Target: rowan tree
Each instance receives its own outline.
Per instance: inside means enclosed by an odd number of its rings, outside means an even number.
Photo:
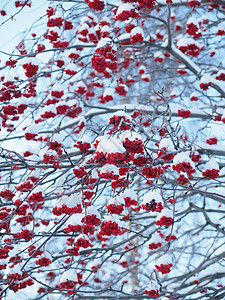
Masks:
[[[1,235],[0,258],[0,283],[1,299],[118,299],[225,299],[224,197],[225,153],[224,135],[225,113],[225,67],[224,63],[225,29],[225,0],[184,1],[180,0],[107,0],[56,0],[43,2],[43,13],[30,22],[25,16],[37,5],[29,1],[10,1],[0,9],[1,29],[7,31],[7,25],[22,14],[28,30],[22,34],[19,43],[9,52],[1,51],[0,100],[1,133],[0,162],[1,181],[0,194],[0,229]]]

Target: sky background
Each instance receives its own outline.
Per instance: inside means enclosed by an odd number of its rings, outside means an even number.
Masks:
[[[23,38],[25,33],[34,23],[38,18],[46,14],[46,9],[48,6],[48,2],[45,0],[33,0],[31,7],[24,7],[19,14],[15,15],[21,8],[16,8],[14,4],[16,2],[13,0],[0,0],[0,10],[5,10],[8,15],[4,16],[4,17],[0,15],[0,68],[4,65],[6,60],[7,60],[11,57],[2,53],[1,51],[8,53],[12,53],[16,46],[20,43]],[[21,143],[21,140],[14,139],[2,143],[1,146],[5,148],[18,151],[18,149],[22,150],[26,143]],[[4,76],[10,73],[14,72],[14,69],[7,68],[0,71],[0,76]],[[31,38],[31,33],[34,32],[38,34],[43,34],[43,30],[35,28],[33,31],[31,30],[28,36]],[[3,139],[3,132],[1,132],[0,135]],[[43,23],[42,19],[38,24]],[[19,54],[18,50],[14,54]],[[14,59],[17,57],[12,57]]]
[[[22,11],[13,18],[11,17],[22,8],[15,8],[15,0],[0,0],[0,10],[5,10],[7,14],[6,16],[0,16],[0,50],[5,51],[11,53],[14,48],[20,41],[23,35],[22,33],[29,28],[38,17],[38,16],[42,16],[45,14],[47,5],[46,6],[47,1],[43,0],[36,0],[32,1],[31,8],[25,6]],[[0,58],[2,58],[2,54],[0,54]],[[4,23],[7,19],[8,21]]]

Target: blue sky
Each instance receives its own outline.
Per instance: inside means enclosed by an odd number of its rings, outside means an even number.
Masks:
[[[32,1],[32,8],[26,7],[17,15],[13,19],[11,18],[14,14],[20,10],[20,8],[15,8],[14,4],[15,0],[1,0],[1,4],[0,9],[4,9],[8,15],[4,17],[0,16],[0,37],[1,37],[0,42],[0,50],[5,51],[11,53],[14,48],[20,41],[23,35],[21,33],[29,28],[38,17],[38,16],[42,16],[45,14],[46,8],[48,2],[44,0],[36,0]],[[1,24],[9,18],[11,19],[1,26]],[[2,56],[0,53],[0,59]]]

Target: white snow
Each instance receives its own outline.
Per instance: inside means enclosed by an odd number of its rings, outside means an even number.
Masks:
[[[101,29],[101,32],[104,33],[109,33],[111,29],[110,28],[108,25],[104,25]]]
[[[55,114],[57,114],[56,107],[54,104],[50,104],[50,105],[44,107],[42,115],[43,114],[46,112],[51,112]]]
[[[223,25],[221,24],[219,24],[217,28],[217,32],[219,30],[224,31],[225,30]]]
[[[225,74],[225,70],[219,70],[221,71],[217,71],[219,72],[215,75],[216,77],[222,75],[220,74]]]
[[[151,291],[154,290],[154,291],[158,290],[159,291],[160,290],[160,286],[158,282],[156,281],[158,280],[150,280],[150,281],[147,288],[146,289],[147,291]]]
[[[163,138],[160,142],[159,145],[159,149],[165,148],[168,152],[173,152],[175,149],[173,144],[171,140],[172,139],[167,138]]]
[[[63,136],[61,134],[57,133],[55,134],[54,135],[52,139],[52,142],[56,142],[60,144],[60,142],[61,144],[63,140]]]
[[[107,204],[124,205],[125,207],[125,202],[123,197],[119,195],[114,197],[113,197],[109,200]]]
[[[93,169],[91,173],[91,177],[94,179],[98,179],[99,178],[98,173],[96,169]]]
[[[83,81],[79,81],[79,83],[78,81],[75,88],[75,92],[78,88],[85,88],[86,91],[87,87],[86,85]]]
[[[149,242],[149,244],[153,243],[157,244],[158,243],[163,243],[164,241],[162,237],[157,233],[154,233],[150,239]]]
[[[146,67],[142,65],[139,67],[138,73],[139,72],[141,71],[145,73],[146,71]]]
[[[23,58],[22,62],[22,66],[23,64],[27,64],[32,63],[30,64],[35,65],[39,66],[39,62],[37,58],[33,57],[26,57],[24,58]]]
[[[100,173],[111,173],[115,175],[119,175],[119,171],[117,167],[115,165],[109,164],[105,164],[107,165],[104,165],[101,169]]]
[[[26,133],[37,134],[38,134],[38,126],[34,124],[32,124],[28,126],[25,131]]]
[[[77,72],[77,67],[74,63],[70,63],[65,67],[65,71],[72,71]]]
[[[192,23],[198,27],[198,20],[196,18],[192,17],[190,17],[187,22],[187,25]]]
[[[70,269],[66,271],[62,274],[60,281],[60,283],[66,282],[67,280],[71,281],[75,281],[76,283],[77,279],[77,275],[75,271],[76,270]]]
[[[79,33],[85,30],[89,31],[89,27],[87,23],[85,22],[83,22],[80,26],[77,31],[79,32],[77,33]],[[88,19],[87,20],[88,22]]]
[[[134,8],[135,7],[130,4],[127,3],[120,5],[118,8],[116,15],[117,16],[121,14],[125,11],[130,11],[134,9]]]
[[[122,227],[123,225],[123,224],[119,219],[117,215],[114,214],[112,215],[105,216],[103,221],[109,222],[108,221],[116,222],[118,225],[118,226]]]
[[[132,189],[127,189],[129,188],[125,189],[124,194],[123,192],[123,196],[124,198],[128,197],[132,200],[136,200],[137,202],[137,196],[136,192]]]
[[[110,120],[113,116],[116,116],[123,117],[124,115],[125,119],[131,120],[131,118],[129,114],[121,110],[119,110],[115,112],[110,116]]]
[[[64,228],[67,228],[68,224],[69,225],[75,226],[78,225],[82,226],[84,224],[80,221],[85,217],[84,214],[80,213],[75,213],[77,214],[72,214],[66,222]]]
[[[157,259],[157,263],[155,264],[159,265],[164,264],[168,264],[172,263],[172,259],[170,255],[167,253]]]
[[[203,83],[210,83],[211,81],[211,83],[215,81],[213,77],[208,74],[204,74],[201,78],[200,82]]]
[[[137,34],[141,34],[144,38],[144,33],[142,28],[138,26],[136,27],[135,27],[131,30],[130,35],[132,37],[136,35]]]
[[[160,194],[156,191],[151,191],[147,192],[144,196],[144,199],[142,203],[143,204],[149,203],[153,200],[155,200],[156,203],[161,203],[159,202],[163,203],[163,200]]]
[[[195,164],[194,163],[190,158],[188,152],[182,152],[177,154],[176,154],[173,160],[173,164],[175,164],[175,165],[183,162],[190,163],[190,165],[194,168],[195,168]]]
[[[130,34],[128,33],[124,33],[126,34],[122,34],[117,38],[122,42],[125,40],[130,40]]]
[[[29,177],[33,177],[38,178],[40,177],[40,170],[34,170],[30,173]]]
[[[39,153],[39,157],[43,160],[44,159],[44,155],[50,155],[48,156],[54,155],[52,156],[58,157],[58,155],[56,151],[54,150],[48,149],[48,147],[44,147],[46,148],[41,149]],[[27,158],[30,159],[30,157]]]
[[[60,200],[61,204],[65,204],[67,207],[72,208],[80,204],[81,205],[82,205],[81,196],[80,194],[75,194],[70,196],[64,195],[62,196]]]
[[[154,58],[163,58],[164,60],[164,57],[161,51],[156,51],[154,54]]]
[[[150,80],[151,79],[149,74],[142,74],[141,78],[142,80],[146,80],[146,78],[149,82]]]
[[[112,40],[110,38],[106,37],[107,38],[102,38],[98,43],[96,47],[96,49],[102,48],[106,46],[106,45],[110,45],[112,42]]]
[[[31,194],[35,194],[41,192],[44,197],[45,193],[43,187],[38,185],[38,186],[33,189]]]
[[[53,33],[57,33],[58,36],[62,35],[61,34],[61,28],[54,26],[55,27],[50,27],[48,31],[48,34],[51,33],[49,34]]]
[[[99,219],[101,219],[100,213],[98,211],[92,204],[90,207],[89,205],[86,209],[86,215],[97,215],[95,216]]]
[[[114,94],[114,89],[112,88],[106,88],[103,94],[103,97],[108,96],[113,96]]]
[[[123,131],[119,136],[120,139],[123,143],[127,137],[130,141],[134,141],[136,139],[142,140],[142,136],[139,134],[133,131],[127,130],[125,131]]]
[[[199,95],[198,93],[194,91],[194,92],[191,93],[190,98],[195,97],[197,97],[198,99]]]
[[[87,16],[95,22],[98,23],[98,19],[96,15],[92,12],[89,12],[88,11]]]
[[[215,170],[219,170],[219,166],[218,164],[214,158],[212,158],[204,165],[204,169],[203,171],[215,169]]]
[[[164,216],[168,218],[173,218],[173,211],[167,208],[164,208],[157,216],[155,221],[158,221]]]
[[[90,145],[92,140],[90,136],[86,134],[82,134],[82,136],[78,138],[77,142],[86,143],[84,142],[89,143],[90,143]]]
[[[104,136],[101,140],[97,146],[96,152],[103,152],[104,154],[111,153],[122,153],[126,152],[126,150],[123,146],[120,139],[114,136],[109,138]]]

